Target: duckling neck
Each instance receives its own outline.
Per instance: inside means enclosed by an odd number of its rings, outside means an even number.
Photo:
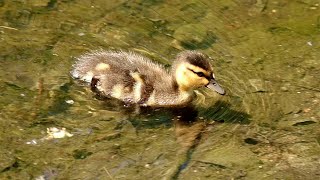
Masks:
[[[175,82],[177,91],[178,91],[182,93],[187,93],[192,94],[194,88],[187,83],[189,82],[187,82],[183,79],[181,79],[175,78]]]
[[[191,94],[193,91],[193,89],[187,86],[181,84],[179,85],[178,86],[178,91],[182,93],[186,93]]]
[[[179,92],[183,93],[187,93],[191,94],[192,93],[194,88],[192,87],[194,86],[190,85],[190,81],[186,75],[185,72],[185,67],[182,65],[177,66],[179,67],[174,68],[172,74],[172,78],[176,83],[178,88],[177,88]]]
[[[186,86],[185,84],[178,81],[177,80],[176,78],[173,78],[174,82],[173,85],[174,83],[174,89],[176,89],[176,90],[179,95],[179,99],[188,99],[192,97],[193,93],[193,88],[190,88],[190,86]]]

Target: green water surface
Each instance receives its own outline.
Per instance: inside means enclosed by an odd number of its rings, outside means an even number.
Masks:
[[[316,0],[188,0],[184,1],[170,0],[92,0],[88,1],[72,0],[0,0],[0,179],[191,179],[320,179],[320,170],[320,2]],[[69,74],[76,57],[86,52],[98,49],[120,49],[136,51],[161,63],[170,65],[176,54],[187,49],[198,49],[211,57],[217,81],[228,91],[226,97],[203,90],[194,103],[198,112],[196,116],[188,110],[147,109],[139,114],[115,101],[98,98],[85,86],[74,81]],[[44,140],[48,127],[66,128],[73,136],[60,139]]]

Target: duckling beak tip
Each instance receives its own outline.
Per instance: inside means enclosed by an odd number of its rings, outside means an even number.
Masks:
[[[217,83],[215,79],[212,79],[206,87],[215,91],[221,95],[225,95],[226,93],[224,89]]]

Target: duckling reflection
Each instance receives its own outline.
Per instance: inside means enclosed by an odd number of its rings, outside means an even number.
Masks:
[[[141,55],[132,52],[114,51],[96,51],[79,57],[71,73],[74,78],[90,83],[93,90],[97,91],[101,96],[112,97],[118,99],[128,104],[137,104],[140,106],[165,107],[182,107],[188,105],[192,100],[194,96],[194,90],[201,87],[207,87],[216,91],[221,95],[225,94],[223,88],[217,83],[207,56],[197,51],[185,51],[177,55],[170,71],[165,69],[162,65],[153,62],[149,59]]]
[[[205,128],[206,126],[205,122],[201,121],[198,121],[191,123],[182,122],[178,120],[176,120],[175,123],[175,130],[174,128],[176,139],[177,137],[177,142],[180,144],[182,152],[188,150],[193,147],[197,146],[198,142],[196,141],[199,140],[202,132]]]

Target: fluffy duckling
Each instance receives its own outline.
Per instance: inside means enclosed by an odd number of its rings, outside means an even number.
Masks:
[[[73,66],[71,73],[74,78],[91,83],[91,87],[100,94],[107,97],[112,97],[123,101],[128,104],[137,104],[141,106],[166,107],[186,106],[192,99],[194,95],[194,90],[201,87],[207,87],[216,91],[222,95],[226,93],[215,80],[211,65],[208,60],[208,56],[196,51],[185,51],[177,55],[170,71],[165,69],[162,65],[158,64],[143,56],[133,52],[113,51],[96,51],[80,56],[77,61]]]

